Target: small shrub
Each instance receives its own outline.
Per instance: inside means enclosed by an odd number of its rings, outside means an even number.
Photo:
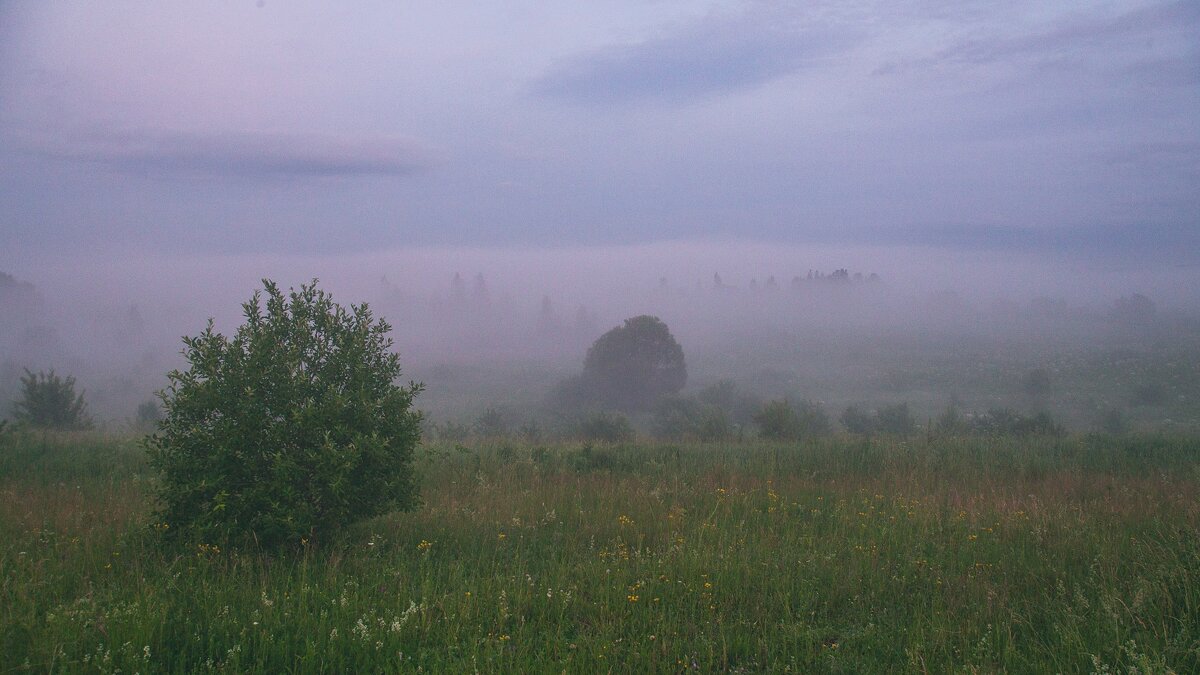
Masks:
[[[540,427],[535,420],[529,420],[519,428],[518,433],[522,440],[530,444],[538,443],[542,437],[542,432]]]
[[[659,400],[655,406],[651,424],[654,435],[659,438],[677,440],[695,437],[701,415],[702,407],[698,401],[690,397],[670,396]]]
[[[872,415],[857,406],[851,405],[846,408],[840,417],[841,423],[847,432],[859,434],[871,434],[875,429],[875,421]]]
[[[152,400],[144,402],[138,406],[134,423],[136,429],[148,431],[156,429],[159,423],[162,419],[162,411],[158,403]]]
[[[507,424],[501,412],[493,407],[489,407],[481,414],[476,419],[473,426],[476,434],[481,437],[486,438],[493,438],[505,436],[508,432]]]
[[[938,418],[934,425],[934,429],[937,433],[945,435],[959,435],[968,432],[970,427],[966,419],[960,412],[956,406],[950,404]]]
[[[13,407],[15,420],[34,428],[57,430],[84,430],[93,428],[93,421],[87,413],[84,392],[75,393],[75,379],[69,376],[64,379],[53,371],[33,373],[26,368],[25,376],[21,377],[21,397]]]
[[[801,433],[801,427],[798,415],[788,401],[786,399],[769,401],[762,408],[754,417],[754,422],[758,425],[760,436],[768,440],[787,441],[799,440]]]
[[[763,402],[758,397],[739,392],[735,383],[730,380],[721,380],[697,392],[696,398],[700,403],[717,407],[727,415],[731,423],[736,427],[746,426],[752,423],[754,415],[761,409]]]
[[[830,433],[832,426],[828,416],[820,404],[807,400],[801,400],[795,407],[796,413],[800,428],[801,437],[810,437],[826,435]]]
[[[1110,408],[1101,414],[1098,425],[1101,431],[1111,434],[1120,434],[1125,433],[1128,429],[1128,424],[1124,415],[1120,409],[1114,408]]]
[[[411,406],[422,385],[396,386],[400,371],[399,357],[391,351],[390,325],[374,318],[365,304],[343,309],[313,283],[284,295],[275,284],[265,279],[266,308],[258,291],[244,306],[245,322],[231,339],[214,331],[212,321],[201,335],[184,339],[188,370],[168,373],[169,387],[160,394],[165,413],[159,432],[146,441],[152,466],[161,473],[159,521],[172,533],[208,543],[235,543],[252,538],[264,546],[293,544],[332,533],[354,521],[417,505],[411,458],[420,437],[420,415]]]
[[[597,449],[589,442],[585,442],[578,452],[571,455],[570,464],[576,471],[581,473],[593,471],[611,471],[629,468],[625,464],[619,461],[614,450],[610,448],[602,449]]]
[[[440,440],[455,443],[460,443],[466,440],[469,435],[469,429],[464,425],[448,420],[440,425],[434,425],[437,437]]]
[[[841,416],[840,421],[848,432],[858,434],[882,433],[900,435],[908,435],[914,432],[916,428],[916,422],[909,409],[907,403],[901,403],[893,405],[881,407],[876,412],[867,412],[856,406],[848,406]]]
[[[731,439],[734,435],[734,429],[724,409],[710,405],[706,405],[701,408],[695,428],[695,435],[701,441],[706,442],[723,441]]]
[[[591,415],[578,423],[575,435],[582,440],[609,443],[615,443],[631,441],[634,437],[634,429],[626,417],[618,413],[598,412]]]
[[[900,435],[910,435],[916,430],[916,422],[910,411],[907,403],[900,403],[894,405],[882,407],[875,414],[874,427],[878,432]]]

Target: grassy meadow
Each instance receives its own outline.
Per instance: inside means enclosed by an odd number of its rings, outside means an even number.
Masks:
[[[505,440],[420,448],[422,508],[369,521],[292,555],[226,550],[206,542],[165,544],[152,519],[152,480],[136,438],[99,435],[7,435],[0,452],[0,672],[953,672],[1198,672],[1200,663],[1200,438],[1176,436],[1074,436],[1046,439],[831,437],[797,445],[738,442],[722,444],[537,445]]]

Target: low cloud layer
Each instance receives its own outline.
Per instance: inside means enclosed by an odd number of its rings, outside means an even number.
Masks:
[[[90,162],[135,172],[179,171],[243,177],[316,177],[410,174],[430,167],[429,155],[410,140],[388,137],[339,137],[318,135],[242,132],[185,132],[156,129],[124,129],[17,136],[17,144],[27,151],[57,159]]]

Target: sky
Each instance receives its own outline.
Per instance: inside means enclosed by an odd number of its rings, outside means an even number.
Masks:
[[[763,246],[887,246],[1026,253],[1193,269],[1200,256],[1200,3],[1123,0],[1096,2],[759,1],[453,2],[45,2],[0,1],[0,267],[19,268],[30,255],[190,254],[355,255],[428,247],[558,248],[652,246],[667,242],[748,242]]]

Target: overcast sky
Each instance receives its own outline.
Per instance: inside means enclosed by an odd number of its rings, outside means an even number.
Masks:
[[[1134,251],[1175,266],[1200,260],[1200,3],[1121,0],[1098,2],[995,1],[727,2],[607,0],[601,3],[506,2],[53,2],[0,0],[0,264],[37,250],[103,250],[118,247],[177,252],[357,253],[414,246],[584,246],[699,240],[1037,250],[1102,255]]]

